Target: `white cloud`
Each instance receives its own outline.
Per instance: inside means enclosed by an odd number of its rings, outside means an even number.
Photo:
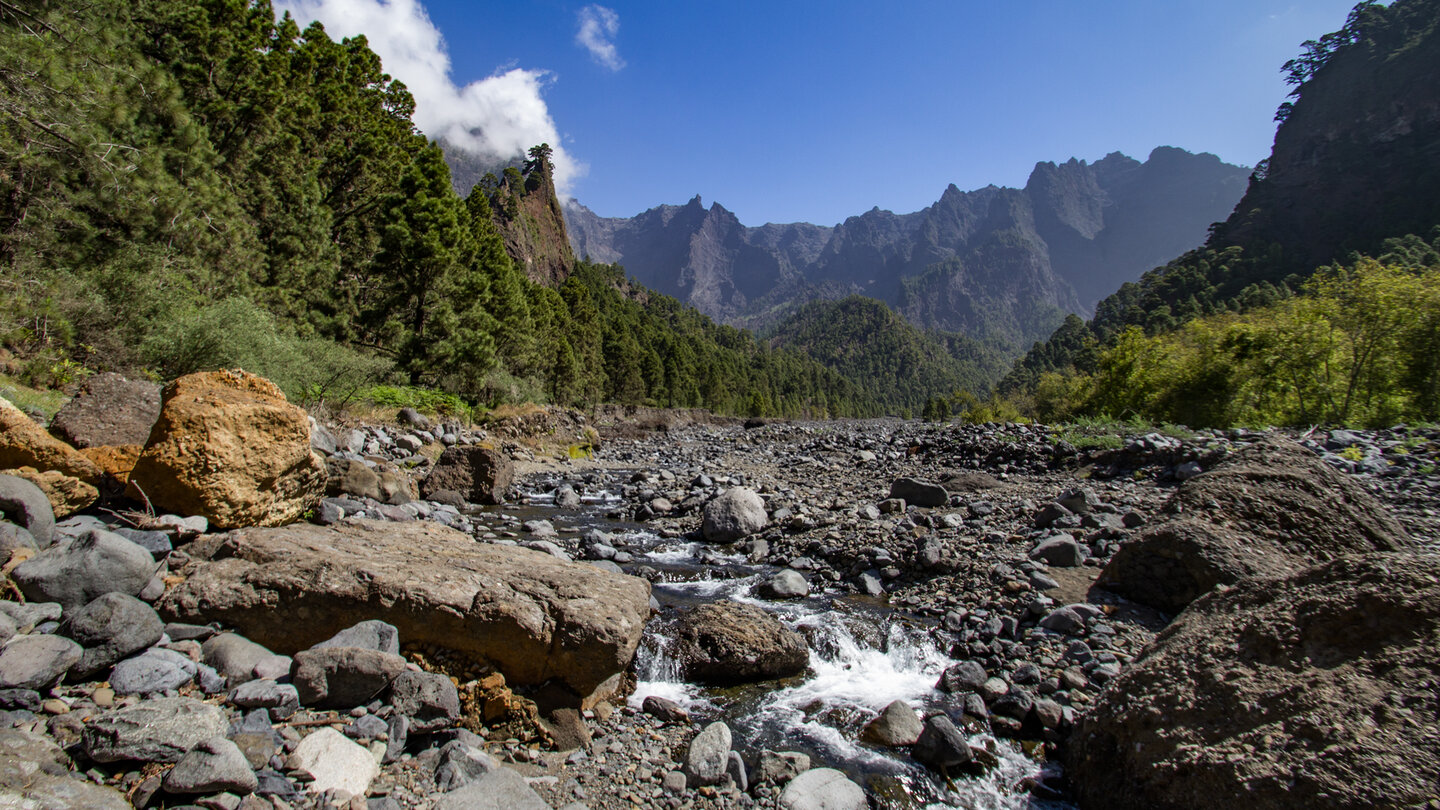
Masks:
[[[453,81],[447,46],[419,0],[277,0],[276,11],[289,11],[303,28],[312,20],[319,20],[333,40],[364,34],[371,48],[380,56],[385,71],[405,84],[417,101],[413,119],[420,130],[433,138],[442,138],[473,153],[504,160],[521,154],[538,143],[552,146],[556,185],[562,196],[568,196],[571,185],[586,169],[563,148],[561,138],[541,93],[552,77],[548,71],[512,68],[460,87]]]
[[[575,40],[577,44],[585,48],[596,62],[613,71],[620,71],[626,64],[620,56],[613,40],[619,30],[619,16],[613,9],[594,4],[581,9],[577,14],[578,29]]]

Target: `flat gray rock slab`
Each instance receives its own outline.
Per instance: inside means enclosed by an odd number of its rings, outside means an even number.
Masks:
[[[69,638],[42,634],[21,636],[13,639],[0,650],[0,689],[45,689],[57,683],[73,665],[80,661],[84,649]]]
[[[223,709],[189,698],[178,697],[153,699],[101,715],[86,727],[82,735],[82,744],[88,756],[99,763],[132,760],[147,762],[177,762],[197,744],[218,736],[224,736],[229,724]]]
[[[252,793],[258,786],[258,780],[244,755],[235,743],[223,737],[217,737],[202,742],[187,752],[165,776],[163,783],[166,792],[182,794],[228,792],[243,794]]]
[[[509,683],[522,686],[557,681],[569,687],[579,699],[594,694],[629,666],[650,612],[649,582],[522,548],[477,543],[469,535],[429,522],[394,523],[357,519],[332,527],[297,524],[281,528],[245,529],[199,538],[187,548],[195,562],[181,571],[185,581],[169,589],[158,607],[162,615],[176,621],[219,622],[239,629],[247,637],[278,652],[290,653],[307,649],[364,619],[378,619],[397,628],[405,643],[430,644],[495,662]]]
[[[483,775],[461,788],[441,796],[434,805],[434,810],[550,810],[549,806],[528,784],[524,778],[513,770],[502,767]]]

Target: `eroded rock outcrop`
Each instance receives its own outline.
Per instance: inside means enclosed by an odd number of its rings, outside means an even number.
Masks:
[[[1233,584],[1251,576],[1282,576],[1346,554],[1411,548],[1412,539],[1378,501],[1355,482],[1325,465],[1311,452],[1285,439],[1269,439],[1239,452],[1183,484],[1166,504],[1164,519],[1121,547],[1102,574],[1100,585],[1134,600],[1174,614],[1218,584]]]
[[[161,412],[143,452],[130,475],[130,493],[162,510],[207,517],[212,527],[222,529],[244,526],[278,526],[294,521],[323,496],[327,478],[323,460],[311,450],[308,416],[302,409],[289,403],[278,387],[264,378],[239,370],[194,373],[173,381],[164,390]]]
[[[380,619],[396,627],[407,642],[436,645],[495,663],[510,683],[525,686],[556,680],[580,699],[603,697],[634,654],[649,613],[649,583],[518,547],[482,544],[457,531],[429,523],[389,523],[357,519],[333,528],[308,525],[240,530],[199,539],[189,549],[196,561],[182,571],[187,580],[169,590],[158,607],[162,614],[180,621],[221,621],[276,652],[291,653],[306,648],[364,619]]]
[[[1440,675],[1440,558],[1404,553],[1348,556],[1282,579],[1255,578],[1198,599],[1116,680],[1072,736],[1070,769],[1084,808],[1155,810],[1232,805],[1262,810],[1297,807],[1367,808],[1425,806],[1440,781],[1440,740],[1434,730],[1440,699],[1433,687]]]

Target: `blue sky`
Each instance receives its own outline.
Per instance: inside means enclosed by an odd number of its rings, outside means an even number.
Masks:
[[[417,122],[429,133],[470,131],[477,150],[508,151],[534,137],[558,141],[565,191],[603,216],[630,216],[660,203],[682,203],[696,194],[733,210],[746,225],[804,220],[827,226],[876,206],[903,213],[932,203],[950,182],[965,190],[990,184],[1022,185],[1036,161],[1093,160],[1117,149],[1141,160],[1158,144],[1214,153],[1229,162],[1251,165],[1267,155],[1274,133],[1273,113],[1288,91],[1278,68],[1308,40],[1340,27],[1354,0],[1092,0],[1022,0],[926,2],[621,2],[475,2],[471,0],[275,0],[301,18],[318,17],[337,38],[363,28],[390,71],[417,91]]]

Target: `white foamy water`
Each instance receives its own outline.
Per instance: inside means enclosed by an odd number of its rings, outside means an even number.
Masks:
[[[636,655],[635,664],[637,683],[634,693],[628,698],[628,704],[637,709],[641,708],[645,699],[653,695],[674,701],[688,711],[693,711],[699,708],[715,708],[712,704],[700,695],[700,687],[685,682],[681,674],[678,660],[671,655],[672,638],[651,631],[644,637]]]

